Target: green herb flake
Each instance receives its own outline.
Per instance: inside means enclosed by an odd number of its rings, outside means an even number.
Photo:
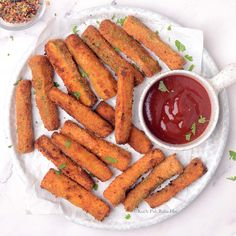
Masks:
[[[78,101],[80,97],[80,93],[78,92],[73,92],[73,95]]]
[[[9,145],[8,148],[12,148],[13,146],[14,145]]]
[[[77,25],[73,26],[72,30],[73,34],[77,34],[79,30],[78,29]]]
[[[11,35],[10,38],[12,41],[14,40],[14,36]]]
[[[115,19],[115,15],[114,14],[111,18],[113,21]]]
[[[186,48],[179,40],[175,40],[175,45],[177,48],[179,52],[183,52],[187,49]]]
[[[155,32],[158,36],[159,32],[157,29]]]
[[[66,163],[61,164],[58,168],[59,168],[59,170],[65,169],[64,168],[66,167]]]
[[[84,78],[88,78],[89,77],[88,73],[87,73],[83,70],[80,68],[80,72],[82,77]]]
[[[196,133],[196,127],[197,129],[196,123],[193,123],[191,127],[191,131],[194,136]]]
[[[88,173],[90,177],[95,177],[95,175],[90,172],[91,173]]]
[[[132,215],[128,214],[126,216],[125,214],[125,219],[128,220],[132,217],[130,216]]]
[[[184,56],[187,60],[188,60],[192,62],[193,61],[193,57],[187,54]]]
[[[203,124],[207,122],[206,117],[205,117],[201,115],[200,116],[198,120],[198,123],[201,124]]]
[[[56,82],[54,82],[54,87],[59,87],[60,85]]]
[[[226,178],[229,180],[236,181],[236,176],[233,176],[231,177]]]
[[[99,26],[100,25],[100,21],[96,20],[96,22]]]
[[[117,52],[120,52],[120,49],[116,47],[113,49]]]
[[[185,137],[186,141],[190,141],[191,137],[191,133],[189,133],[185,135]]]
[[[236,160],[236,152],[231,150],[229,151],[230,159],[232,160]]]
[[[171,31],[172,27],[170,24],[167,29],[169,31]]]
[[[18,83],[23,79],[21,77],[20,79],[16,81],[13,85],[15,86],[19,84]]]
[[[57,13],[54,13],[54,16],[57,16]]]
[[[10,56],[10,53],[8,53],[7,56]]]
[[[162,92],[169,92],[168,88],[166,86],[162,80],[159,82],[159,84],[158,89]]]
[[[123,26],[124,23],[127,17],[123,17],[125,18],[121,18],[117,19],[116,23],[122,26]]]
[[[60,175],[61,173],[61,171],[59,170],[54,170],[54,171],[56,175]]]
[[[195,66],[193,63],[189,68],[188,71],[193,71],[193,70]]]
[[[107,162],[112,163],[117,163],[117,159],[114,158],[110,156],[106,156],[105,159]]]
[[[94,191],[98,190],[98,184],[96,182],[93,187],[93,190],[96,190]]]
[[[66,148],[70,148],[71,144],[71,141],[70,140],[66,140],[65,142],[65,146]]]

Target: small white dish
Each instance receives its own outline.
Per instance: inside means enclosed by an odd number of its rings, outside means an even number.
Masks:
[[[218,94],[224,89],[232,84],[236,83],[236,64],[230,64],[218,74],[209,80],[207,80],[201,76],[193,72],[182,70],[175,70],[162,73],[159,75],[144,89],[140,99],[139,108],[139,118],[142,126],[146,134],[151,140],[153,142],[161,147],[166,149],[173,150],[183,151],[191,149],[199,145],[208,139],[214,130],[216,126],[219,116],[219,107]],[[187,143],[181,144],[174,144],[168,143],[160,139],[153,134],[149,129],[146,124],[144,117],[143,111],[144,101],[147,94],[150,88],[157,82],[168,76],[172,76],[174,75],[180,75],[188,77],[200,83],[207,92],[209,96],[211,105],[211,116],[207,127],[203,133],[199,137],[194,140]]]

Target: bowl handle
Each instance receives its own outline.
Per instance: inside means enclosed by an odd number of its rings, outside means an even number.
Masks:
[[[226,67],[210,80],[211,83],[215,89],[217,94],[223,90],[224,89],[236,83],[236,63],[234,64],[230,64],[226,66]]]

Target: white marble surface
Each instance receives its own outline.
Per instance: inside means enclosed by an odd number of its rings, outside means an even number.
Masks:
[[[230,108],[231,128],[227,146],[223,157],[219,167],[213,179],[196,201],[179,214],[158,225],[143,229],[124,232],[115,232],[90,229],[70,223],[61,216],[35,215],[25,215],[23,208],[24,202],[18,199],[24,199],[24,189],[13,168],[11,175],[1,175],[6,169],[11,172],[11,161],[0,162],[0,227],[1,231],[0,235],[7,236],[49,235],[53,234],[58,236],[63,235],[121,235],[119,234],[132,235],[155,234],[168,236],[171,235],[189,235],[193,236],[197,235],[232,236],[236,235],[236,183],[226,179],[228,177],[236,174],[236,162],[228,159],[228,150],[232,149],[236,149],[236,126],[233,124],[236,119],[236,84],[228,89]],[[230,0],[225,1],[219,0],[167,0],[163,1],[143,0],[136,1],[126,0],[116,0],[117,4],[127,5],[147,8],[168,16],[187,27],[195,28],[203,30],[204,34],[204,45],[214,58],[221,69],[228,64],[236,61],[236,13],[236,0]],[[2,108],[6,94],[4,88],[15,67],[26,49],[28,44],[33,43],[36,36],[43,27],[43,23],[39,23],[34,29],[23,32],[16,33],[0,31],[0,41],[1,83],[0,90],[2,97],[0,100],[0,105]],[[51,5],[45,20],[54,17],[54,13],[60,14],[74,4],[75,0],[59,1],[51,0]],[[111,0],[80,0],[78,3],[81,9],[107,4],[111,4]],[[0,145],[2,153],[0,158],[9,160],[8,149],[5,143],[6,137],[2,133]],[[22,40],[22,47],[13,51],[15,40]],[[16,195],[8,195],[8,189],[15,189]],[[14,40],[11,42],[10,35],[14,35]],[[0,121],[0,128],[2,132],[1,122]],[[5,119],[3,114],[1,120]],[[7,181],[6,185],[1,183]],[[4,162],[6,166],[2,166]]]

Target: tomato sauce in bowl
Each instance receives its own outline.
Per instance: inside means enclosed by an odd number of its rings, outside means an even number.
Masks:
[[[201,136],[208,126],[211,114],[211,104],[209,96],[205,88],[200,83],[193,79],[184,75],[171,75],[163,78],[152,85],[146,94],[143,105],[143,116],[147,127],[152,134],[162,141],[173,144],[185,144],[194,140]]]

